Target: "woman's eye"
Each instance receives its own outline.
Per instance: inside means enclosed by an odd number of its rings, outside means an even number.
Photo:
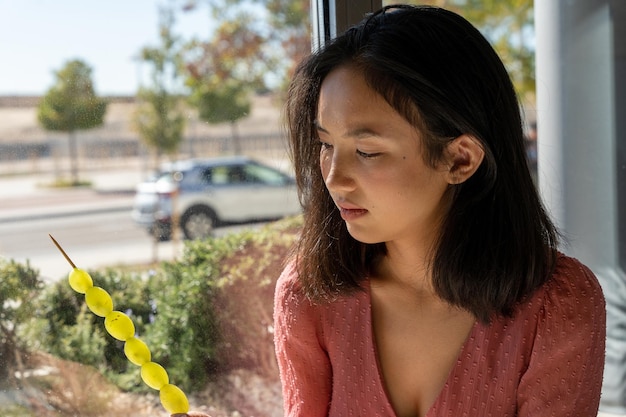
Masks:
[[[324,149],[331,149],[332,147],[332,145],[326,142],[320,141],[321,145],[321,148]]]
[[[376,153],[368,153],[358,150],[357,149],[357,154],[362,157],[365,158],[374,158],[381,155],[382,154],[378,152]]]

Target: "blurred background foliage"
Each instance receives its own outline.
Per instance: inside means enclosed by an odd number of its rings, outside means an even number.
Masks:
[[[37,113],[38,122],[45,130],[65,132],[68,134],[68,145],[70,157],[71,185],[80,185],[78,165],[78,156],[76,138],[76,131],[94,128],[102,125],[108,102],[96,96],[92,80],[92,68],[81,59],[71,59],[62,68],[55,73],[56,82],[45,94],[39,102]]]
[[[0,258],[0,386],[3,385],[1,381],[8,382],[22,362],[23,343],[19,336],[22,326],[33,316],[36,305],[35,299],[43,287],[43,283],[40,281],[38,271],[32,268],[29,263],[23,264],[10,260]]]
[[[428,4],[443,7],[459,13],[475,25],[492,44],[499,54],[508,70],[521,101],[535,103],[535,41],[533,0],[425,0],[417,1],[409,0],[408,3],[419,4]]]
[[[216,375],[239,369],[247,369],[266,377],[277,378],[277,370],[273,350],[272,315],[274,286],[300,225],[300,218],[296,217],[269,224],[258,231],[244,231],[219,238],[188,242],[180,260],[163,263],[152,269],[125,271],[113,269],[89,271],[95,284],[111,293],[115,308],[128,314],[135,324],[137,336],[146,342],[151,351],[153,359],[165,367],[172,381],[185,390],[192,392],[200,390]],[[141,380],[138,367],[129,362],[123,352],[124,343],[106,334],[102,319],[89,311],[84,301],[84,295],[74,292],[65,280],[44,287],[36,280],[37,272],[24,265],[10,261],[0,265],[0,275],[13,278],[2,281],[2,295],[20,303],[19,307],[3,309],[1,317],[11,320],[13,331],[2,339],[2,351],[18,350],[22,356],[42,352],[96,369],[124,391],[151,392]],[[28,287],[16,284],[19,280],[33,283]]]
[[[172,0],[160,6],[159,41],[158,45],[146,45],[137,55],[152,75],[138,88],[137,99],[140,105],[135,115],[135,127],[146,145],[154,151],[157,165],[162,154],[176,154],[182,141],[187,111],[194,111],[200,120],[210,124],[230,123],[234,152],[241,151],[236,123],[250,114],[252,94],[272,92],[280,101],[297,63],[311,50],[309,0]],[[533,0],[410,0],[407,2],[441,6],[457,12],[475,24],[495,47],[507,67],[522,102],[533,104],[535,100]],[[102,101],[92,95],[88,104],[98,107],[89,123],[75,124],[64,122],[61,126],[50,116],[53,97],[73,82],[71,78],[60,79],[50,90],[40,113],[40,122],[45,129],[69,131],[71,139],[75,130],[98,126],[106,109]],[[204,38],[183,39],[177,32],[176,20],[182,13],[207,13],[207,28],[211,19],[217,28]],[[90,69],[86,63],[70,61],[60,73],[82,64],[84,69],[75,81],[90,87]],[[84,98],[64,98],[64,107],[72,108],[71,102],[82,105]]]

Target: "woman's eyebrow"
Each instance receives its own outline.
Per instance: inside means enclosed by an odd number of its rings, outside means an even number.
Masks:
[[[353,129],[352,129],[347,132],[342,136],[347,137],[363,138],[366,137],[379,137],[379,134],[373,130],[367,127],[358,127]],[[320,125],[316,119],[313,123],[314,126],[318,131],[329,134],[330,132]]]

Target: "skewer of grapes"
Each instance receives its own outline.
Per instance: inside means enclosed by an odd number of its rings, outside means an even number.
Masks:
[[[49,235],[53,242],[71,266],[72,270],[68,276],[69,284],[74,291],[85,295],[85,300],[89,309],[96,315],[104,318],[104,325],[107,332],[116,339],[124,342],[124,352],[129,361],[135,365],[141,367],[141,378],[152,389],[158,390],[161,403],[170,414],[186,414],[189,410],[188,399],[182,390],[175,385],[169,383],[169,377],[165,369],[157,363],[151,360],[151,352],[145,343],[135,336],[135,327],[131,319],[125,313],[114,310],[113,302],[107,291],[102,288],[93,285],[93,281],[88,272],[77,267],[55,239]]]

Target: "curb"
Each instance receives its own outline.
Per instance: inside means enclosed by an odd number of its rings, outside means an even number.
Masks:
[[[67,217],[118,212],[126,211],[130,214],[132,209],[132,205],[125,204],[120,206],[98,207],[78,209],[72,207],[68,207],[65,209],[54,209],[29,213],[24,213],[23,211],[19,213],[4,215],[0,213],[0,223],[20,222],[25,221]]]

